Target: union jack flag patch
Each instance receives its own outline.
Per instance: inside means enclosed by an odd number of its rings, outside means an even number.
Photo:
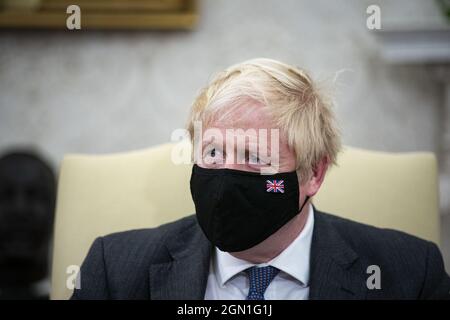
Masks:
[[[284,193],[284,180],[266,180],[266,192],[280,193]]]

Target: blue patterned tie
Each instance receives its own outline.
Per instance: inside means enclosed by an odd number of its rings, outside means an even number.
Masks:
[[[247,300],[264,300],[264,294],[267,288],[271,282],[278,273],[279,269],[271,266],[261,267],[257,267],[255,266],[245,270],[249,278],[249,290]]]

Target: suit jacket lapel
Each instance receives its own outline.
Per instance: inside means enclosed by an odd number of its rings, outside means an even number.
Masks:
[[[150,298],[156,300],[162,299],[165,300],[200,300],[204,298],[209,271],[210,257],[212,248],[209,242],[203,234],[196,222],[192,226],[168,241],[166,246],[172,258],[172,261],[150,265]]]
[[[315,217],[315,221],[311,251],[311,261],[310,265],[311,269],[310,286],[310,299],[364,299],[367,292],[365,274],[358,260],[358,256],[339,234],[333,225],[329,222],[324,214],[314,210]]]
[[[358,260],[358,256],[339,234],[323,213],[314,210],[315,218],[313,237],[311,248],[311,257],[310,268],[311,270],[309,299],[364,299],[367,293],[366,280],[366,275]],[[197,223],[193,223],[188,229],[168,240],[166,246],[172,259],[167,262],[158,263],[150,265],[150,299],[175,300],[204,299],[208,276],[212,246],[206,238]]]

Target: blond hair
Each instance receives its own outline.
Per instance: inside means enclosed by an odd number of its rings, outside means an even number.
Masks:
[[[191,113],[188,123],[188,130],[192,140],[194,136],[194,121],[201,121],[207,123],[222,117],[241,102],[251,99],[260,103],[269,110],[275,122],[286,135],[289,147],[296,153],[296,169],[301,177],[309,179],[315,166],[325,157],[333,165],[341,147],[340,136],[332,109],[332,102],[323,95],[306,72],[298,68],[275,60],[263,58],[257,58],[234,65],[217,74],[206,87],[202,89],[192,104]]]

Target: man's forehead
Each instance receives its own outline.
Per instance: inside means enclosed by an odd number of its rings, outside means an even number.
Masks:
[[[256,119],[252,121],[249,119],[236,119],[235,122],[229,120],[225,121],[214,121],[205,125],[203,128],[203,138],[208,140],[213,139],[218,135],[224,139],[228,137],[243,137],[256,138],[259,142],[263,139],[269,142],[275,142],[275,139],[279,144],[287,143],[287,139],[285,135],[272,121],[265,121]]]
[[[266,128],[274,128],[274,122],[266,107],[264,107],[261,103],[250,100],[246,100],[238,105],[227,107],[217,111],[216,116],[211,121],[209,126],[222,129],[231,128],[253,129]]]

